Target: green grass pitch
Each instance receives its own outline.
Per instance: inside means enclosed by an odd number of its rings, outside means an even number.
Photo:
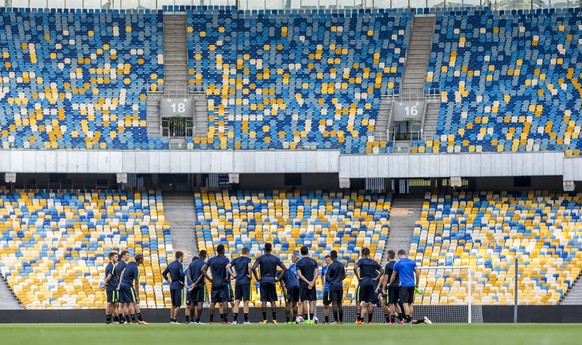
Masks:
[[[169,325],[162,324],[140,325],[49,324],[20,324],[16,325],[4,324],[0,326],[1,344],[62,345],[68,344],[85,345],[138,345],[170,345],[187,344],[220,345],[235,344],[308,345],[312,344],[333,345],[394,344],[400,345],[457,344],[475,345],[480,344],[486,345],[499,344],[523,345],[582,344],[582,325],[574,324],[475,324],[471,325],[463,324],[447,325],[443,324],[423,325],[296,325]]]

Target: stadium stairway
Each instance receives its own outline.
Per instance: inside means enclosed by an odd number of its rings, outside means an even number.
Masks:
[[[427,102],[424,116],[423,133],[425,139],[430,140],[437,134],[438,125],[440,110],[441,102]]]
[[[2,275],[0,275],[0,310],[7,310],[22,309],[22,306],[13,293],[9,287],[6,281]]]
[[[580,279],[582,275],[578,277],[578,278],[572,287],[564,298],[560,303],[562,305],[582,305],[582,280]]]
[[[198,254],[198,247],[194,227],[196,216],[194,203],[194,199],[191,193],[164,193],[164,206],[166,221],[170,222],[173,248],[175,252],[179,250],[185,253],[184,263],[189,263],[192,257]]]
[[[392,111],[392,102],[388,98],[388,96],[382,95],[380,102],[379,107],[374,134],[375,141],[385,141],[389,140],[387,133],[388,128],[390,124],[390,119]]]
[[[409,48],[407,52],[406,64],[403,74],[401,95],[406,96],[411,93],[414,94],[425,88],[425,83],[432,47],[432,41],[434,33],[435,23],[435,16],[414,16],[412,32],[410,38]]]
[[[164,13],[164,59],[165,91],[171,91],[186,92],[188,83],[188,55],[186,25],[186,15],[183,13]]]
[[[208,135],[209,120],[208,109],[208,100],[206,96],[205,92],[199,91],[190,92],[191,97],[193,98],[194,106],[194,136],[197,138],[206,138]]]
[[[388,250],[393,250],[396,252],[401,249],[409,250],[412,238],[414,227],[420,216],[424,198],[421,196],[398,195],[393,198],[391,211],[390,212],[390,230],[382,258],[383,263],[387,261],[387,254]]]
[[[161,100],[164,92],[157,91],[155,92],[148,92],[146,105],[147,123],[147,135],[152,138],[161,137],[161,126],[160,113],[159,109]]]

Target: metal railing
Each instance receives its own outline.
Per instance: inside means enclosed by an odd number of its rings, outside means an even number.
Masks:
[[[183,85],[176,85],[172,86],[164,85],[163,93],[164,97],[175,98],[187,98],[190,96],[190,92],[187,84]]]
[[[494,10],[565,8],[582,7],[582,0],[524,0],[520,1],[500,0],[367,0],[0,0],[0,7],[37,8],[103,9],[162,9],[166,6],[235,6],[241,10],[290,9],[397,9],[431,8],[446,9],[458,9],[470,7],[480,8],[488,7]]]

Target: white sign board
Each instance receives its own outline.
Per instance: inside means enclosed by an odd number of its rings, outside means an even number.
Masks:
[[[394,121],[421,121],[422,119],[424,108],[424,101],[401,101],[393,103],[393,109]]]
[[[182,117],[193,117],[193,103],[191,98],[166,98],[161,100],[160,109],[161,117],[173,117],[177,116]]]

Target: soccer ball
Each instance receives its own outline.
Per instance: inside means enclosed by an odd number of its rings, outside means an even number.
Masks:
[[[314,324],[318,324],[318,319],[315,315],[313,319]]]
[[[304,318],[301,316],[297,316],[296,319],[296,323],[301,324],[304,322]]]

